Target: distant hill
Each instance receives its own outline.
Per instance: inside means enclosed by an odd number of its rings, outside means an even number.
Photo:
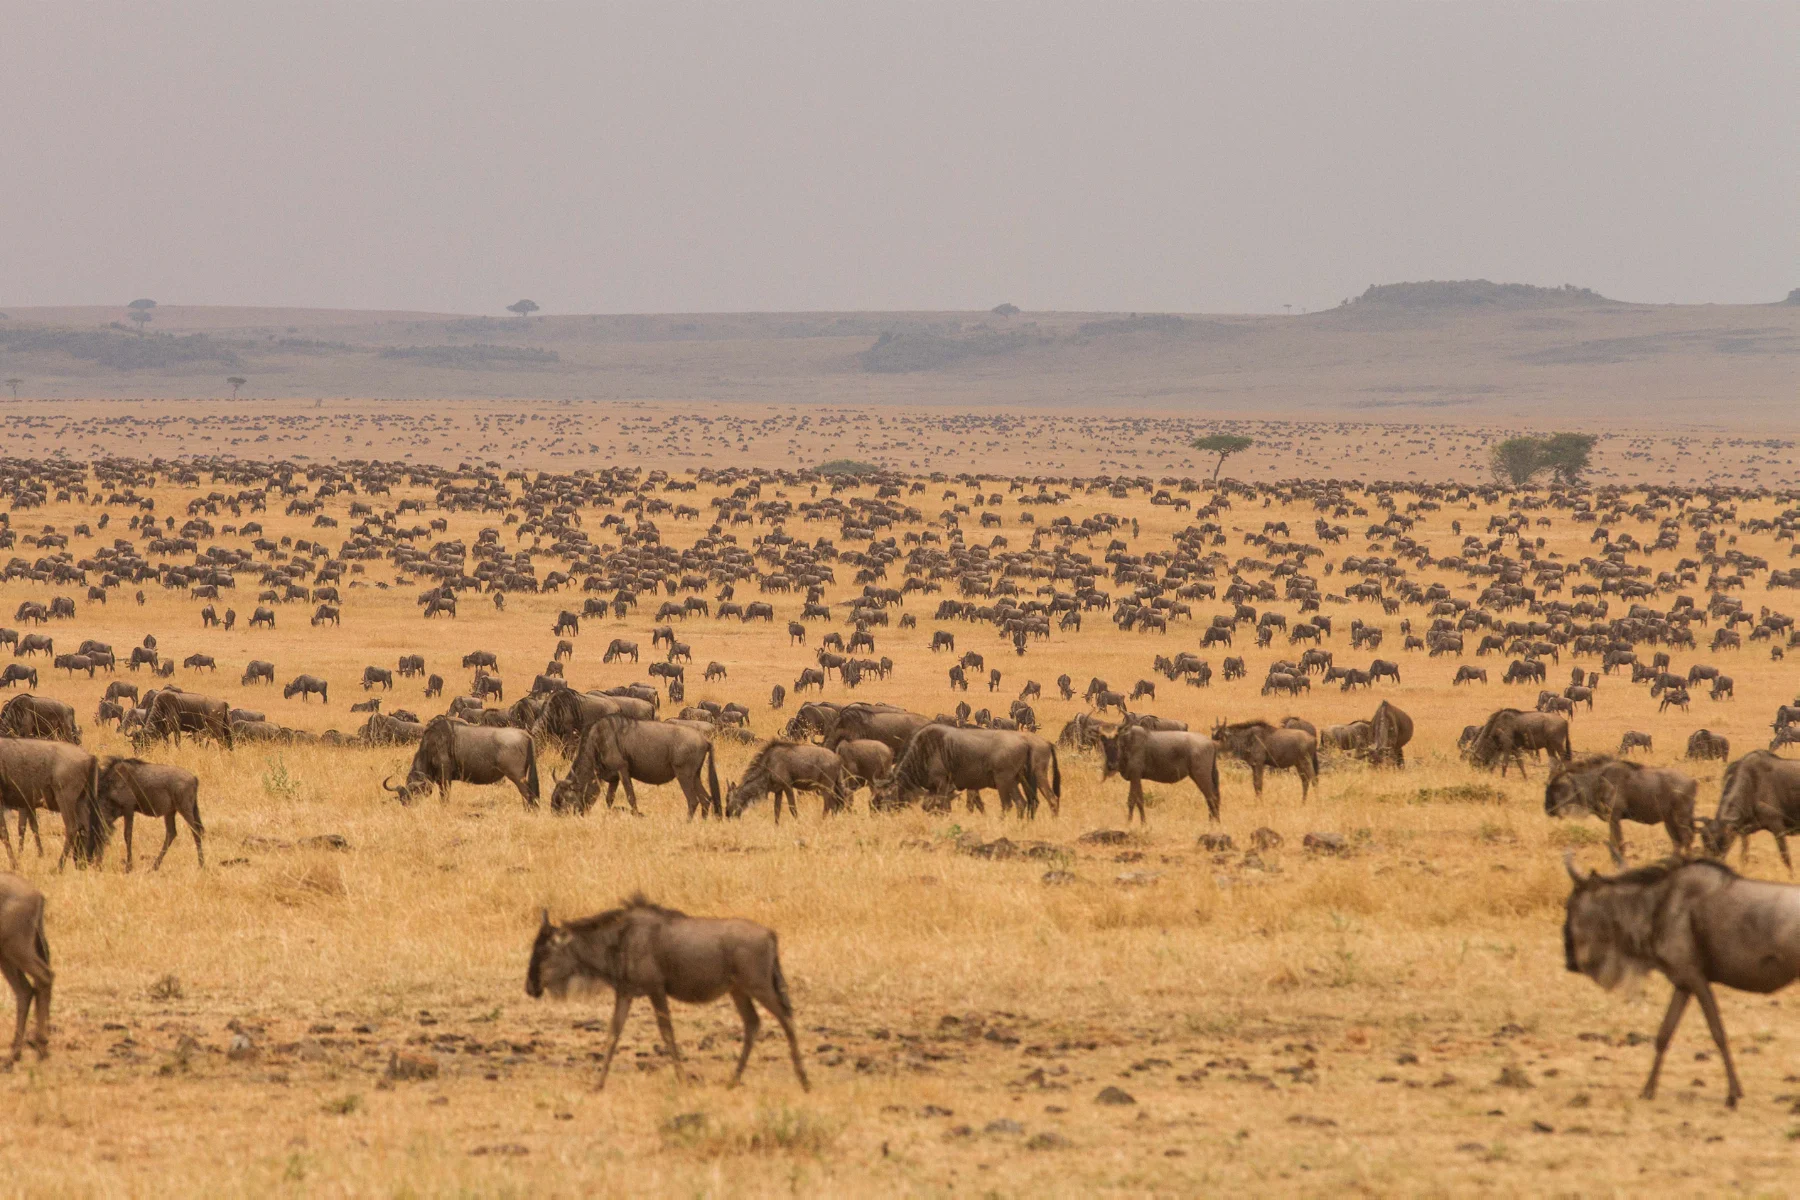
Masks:
[[[1386,307],[1416,309],[1531,309],[1610,304],[1617,303],[1589,289],[1568,285],[1552,288],[1523,284],[1497,284],[1484,279],[1475,280],[1408,282],[1371,286],[1348,304],[1354,306]]]

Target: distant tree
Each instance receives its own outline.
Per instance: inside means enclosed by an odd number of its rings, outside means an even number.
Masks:
[[[246,378],[241,376],[227,377],[226,382],[232,386],[234,400],[238,397],[239,389],[248,382]]]
[[[129,303],[127,307],[133,310],[145,310],[154,309],[157,305],[156,300],[145,298],[140,298]]]
[[[1578,485],[1584,472],[1589,468],[1592,450],[1597,441],[1596,435],[1570,433],[1557,433],[1542,442],[1542,453],[1545,466],[1554,472],[1558,481],[1567,485]]]
[[[129,314],[129,318],[137,325],[140,336],[142,336],[145,326],[153,319],[152,314],[147,308],[135,308]]]
[[[24,381],[22,378],[14,377],[5,380],[5,384],[11,389],[12,397],[16,400],[18,396],[18,390]]]
[[[990,310],[993,315],[1004,317],[1009,317],[1013,315],[1017,315],[1021,310],[1014,304],[1007,302],[996,306]]]
[[[1490,467],[1497,481],[1505,485],[1523,487],[1545,467],[1540,439],[1528,436],[1517,436],[1505,440],[1495,445],[1490,452]]]
[[[539,310],[539,304],[529,299],[521,299],[514,304],[507,306],[507,311],[513,312],[522,318],[528,317],[532,313]]]
[[[1213,478],[1216,482],[1225,460],[1232,455],[1245,451],[1254,445],[1254,440],[1248,436],[1219,433],[1199,438],[1191,443],[1192,448],[1207,453],[1213,453],[1219,455]]]

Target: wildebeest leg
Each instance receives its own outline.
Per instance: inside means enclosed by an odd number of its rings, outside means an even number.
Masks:
[[[675,1064],[678,1078],[685,1078],[687,1074],[684,1067],[684,1061],[676,1043],[670,1010],[666,994],[654,991],[649,997],[664,1044],[671,1058]]]
[[[1140,823],[1147,824],[1141,777],[1130,780],[1127,799],[1127,825],[1130,821],[1134,812],[1138,813]]]
[[[1609,827],[1610,831],[1609,848],[1614,866],[1623,866],[1626,860],[1623,852],[1622,829],[1623,812],[1616,804],[1609,813]]]
[[[743,1042],[739,1060],[729,1085],[735,1087],[740,1083],[760,1027],[761,1020],[754,1002],[748,994],[740,989],[734,988],[732,998],[744,1025]]]
[[[0,972],[14,991],[16,1006],[16,1023],[15,1038],[11,1048],[9,1063],[16,1063],[21,1055],[24,1042],[24,1035],[35,992],[30,982],[21,971],[9,964],[0,963]]]
[[[985,805],[981,798],[979,789],[968,789],[966,793],[966,812],[982,812],[985,816]]]
[[[615,1007],[609,1031],[609,1038],[595,1090],[603,1089],[632,1003],[632,998],[623,992],[615,993]]]
[[[1659,1076],[1667,1049],[1684,1014],[1690,995],[1686,989],[1678,985],[1674,989],[1663,1021],[1656,1038],[1653,1065],[1641,1095],[1644,1100],[1654,1099]]]
[[[1297,772],[1300,778],[1302,790],[1302,803],[1304,804],[1308,799],[1310,788],[1313,782],[1313,777],[1310,765],[1307,761],[1302,760],[1297,767]]]
[[[620,774],[620,778],[629,804],[630,810],[634,815],[640,815],[635,795],[635,791],[628,769]],[[690,809],[690,818],[692,814]]]
[[[1789,854],[1784,831],[1777,829],[1772,831],[1783,863],[1789,875],[1793,875],[1793,866]]]
[[[5,809],[0,807],[0,843],[4,844],[11,867],[16,871],[19,865],[18,857],[13,849],[11,836],[8,832],[5,821]],[[21,849],[24,843],[25,821],[22,811],[19,818],[19,838]]]
[[[133,853],[134,837],[134,810],[128,810],[124,813],[123,828],[126,851],[126,872],[131,873],[134,863]],[[158,860],[160,864],[160,855]]]
[[[165,816],[165,841],[153,865],[153,870],[159,870],[166,853],[177,837],[176,814],[172,811]]]
[[[778,961],[775,961],[769,980],[751,982],[753,997],[776,1018],[786,1037],[793,1066],[803,1090],[810,1091],[810,1082],[805,1071],[793,1019],[792,1007]]]
[[[1263,766],[1259,763],[1252,763],[1253,790],[1256,797],[1260,800],[1263,794]]]
[[[797,790],[790,784],[783,788],[786,796],[789,814],[793,818],[797,820],[798,816],[797,806],[796,802],[797,798]]]
[[[1709,1029],[1721,1055],[1728,1082],[1727,1106],[1735,1108],[1738,1100],[1744,1094],[1738,1079],[1715,997],[1709,983],[1702,979],[1695,992],[1707,1021]]]

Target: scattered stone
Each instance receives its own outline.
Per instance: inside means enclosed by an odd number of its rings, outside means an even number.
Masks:
[[[950,1117],[954,1115],[954,1111],[934,1104],[928,1104],[921,1109],[920,1116],[928,1118],[939,1117]]]
[[[1025,1144],[1026,1149],[1036,1151],[1059,1149],[1067,1148],[1072,1145],[1069,1139],[1059,1133],[1052,1131],[1045,1131],[1032,1136]]]
[[[664,1123],[664,1132],[673,1133],[702,1130],[707,1122],[706,1114],[699,1112],[690,1112],[676,1115]]]
[[[959,849],[965,853],[975,857],[992,860],[1005,860],[1020,857],[1019,847],[1009,839],[1003,837],[987,843],[972,842],[959,845]]]
[[[252,835],[243,838],[240,843],[245,849],[262,852],[290,850],[294,848],[294,843],[281,839],[256,835]]]
[[[1148,871],[1123,872],[1115,877],[1115,882],[1122,886],[1131,887],[1148,886],[1153,884],[1162,878],[1162,872]]]
[[[479,1146],[474,1148],[469,1152],[471,1156],[480,1157],[488,1156],[513,1157],[528,1155],[530,1150],[526,1147],[517,1143],[504,1143],[491,1146]]]
[[[1289,1115],[1288,1124],[1327,1128],[1336,1127],[1338,1123],[1335,1119],[1308,1114],[1297,1114]]]
[[[1109,1085],[1101,1090],[1094,1099],[1097,1104],[1112,1106],[1136,1105],[1137,1101],[1131,1094],[1118,1087]]]
[[[1064,870],[1054,869],[1045,872],[1041,879],[1042,883],[1047,885],[1058,886],[1070,884],[1077,882],[1078,878],[1074,873]]]
[[[1130,838],[1129,832],[1117,830],[1095,830],[1083,834],[1077,839],[1079,843],[1087,845],[1118,845],[1126,843]]]
[[[985,1133],[997,1135],[1017,1135],[1024,1133],[1024,1127],[1017,1121],[1006,1118],[1001,1118],[989,1122],[984,1128]]]
[[[1497,1086],[1518,1089],[1528,1089],[1536,1087],[1527,1074],[1522,1068],[1515,1065],[1510,1065],[1503,1068],[1495,1081]]]
[[[439,1075],[440,1067],[435,1058],[392,1051],[386,1071],[386,1079],[402,1081],[419,1081],[433,1079]]]
[[[1591,1097],[1586,1093],[1578,1093],[1568,1101],[1568,1107],[1572,1108],[1583,1109],[1589,1107],[1591,1103]]]
[[[1325,832],[1308,832],[1303,839],[1303,847],[1311,852],[1326,854],[1344,854],[1349,848],[1348,840],[1341,834]]]
[[[1258,828],[1251,833],[1251,847],[1258,852],[1278,848],[1283,844],[1283,838],[1279,833],[1266,826]]]
[[[1415,1065],[1419,1063],[1419,1059],[1416,1053],[1410,1052],[1402,1052],[1395,1060],[1398,1065]]]
[[[230,1061],[239,1062],[255,1060],[259,1055],[259,1050],[248,1036],[242,1033],[238,1033],[233,1036],[227,1050],[227,1057]]]
[[[1547,1134],[1556,1132],[1554,1127],[1548,1124],[1538,1120],[1532,1120],[1531,1127],[1534,1132]]]
[[[300,840],[299,844],[302,848],[344,852],[352,849],[351,845],[346,838],[338,834],[325,834],[306,837]]]
[[[148,989],[149,999],[161,1001],[181,1000],[185,995],[179,977],[169,973],[155,981]]]
[[[1222,833],[1207,833],[1199,836],[1197,842],[1200,847],[1206,850],[1214,852],[1230,852],[1235,850],[1235,845],[1231,835]]]

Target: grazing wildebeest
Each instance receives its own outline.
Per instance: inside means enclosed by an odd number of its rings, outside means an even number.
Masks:
[[[1786,834],[1800,830],[1800,761],[1785,759],[1761,749],[1750,752],[1726,767],[1721,788],[1721,796],[1716,816],[1703,824],[1703,843],[1708,853],[1723,858],[1734,839],[1744,839],[1743,858],[1747,859],[1748,839],[1754,832],[1766,830],[1772,834],[1785,867],[1792,873],[1792,865],[1786,843]]]
[[[350,713],[371,713],[378,712],[381,704],[381,697],[372,697],[364,701],[355,703],[350,706]]]
[[[117,724],[122,722],[125,709],[116,702],[104,700],[98,702],[95,718],[96,725],[103,725],[109,721]]]
[[[1104,757],[1103,780],[1118,774],[1128,781],[1127,824],[1135,811],[1141,823],[1148,823],[1142,782],[1175,783],[1190,779],[1206,801],[1210,819],[1216,823],[1220,818],[1220,789],[1217,765],[1217,747],[1211,739],[1192,732],[1154,731],[1137,724],[1122,729],[1116,736],[1099,738]]]
[[[53,638],[46,635],[28,634],[22,637],[14,647],[14,657],[42,654],[54,658],[55,656]]]
[[[426,674],[425,660],[423,655],[401,655],[397,664],[397,671],[400,677],[409,678]]]
[[[80,865],[99,861],[109,832],[101,817],[94,790],[98,760],[74,746],[33,737],[0,737],[0,809],[22,809],[21,825],[30,827],[40,855],[43,851],[35,811],[38,807],[57,812],[63,820],[65,840],[58,867],[71,857]],[[0,836],[14,868],[18,862],[3,820],[0,816]]]
[[[706,733],[687,725],[641,720],[617,714],[599,716],[587,726],[578,749],[571,759],[570,774],[557,782],[552,795],[553,811],[584,814],[590,809],[602,779],[607,783],[606,801],[609,809],[622,782],[632,814],[639,814],[633,781],[656,785],[676,782],[684,793],[690,820],[698,813],[724,816],[713,747]]]
[[[141,666],[149,666],[154,672],[160,660],[154,648],[141,646],[133,648],[128,664],[130,670],[135,671]]]
[[[247,664],[241,680],[241,686],[248,685],[259,679],[272,687],[274,683],[274,667],[272,663],[261,660],[253,660]]]
[[[447,802],[453,782],[487,785],[509,780],[519,789],[528,807],[537,807],[540,791],[533,739],[527,731],[515,728],[467,724],[442,715],[426,725],[403,785],[392,785],[384,778],[382,786],[407,805],[434,786],[442,799]]]
[[[1545,789],[1544,810],[1549,817],[1564,816],[1573,811],[1587,811],[1608,822],[1610,833],[1609,848],[1615,865],[1624,863],[1621,821],[1664,825],[1676,852],[1685,852],[1693,840],[1696,781],[1676,770],[1650,767],[1603,756],[1591,756],[1553,767]]]
[[[696,918],[652,904],[637,894],[620,908],[560,926],[551,923],[546,909],[532,951],[526,982],[527,995],[563,997],[574,980],[599,980],[614,989],[614,1010],[597,1086],[603,1088],[633,1000],[640,995],[650,1000],[670,1058],[680,1070],[683,1060],[676,1045],[668,1000],[702,1005],[729,993],[744,1025],[744,1042],[731,1083],[740,1081],[759,1029],[758,1002],[774,1016],[786,1035],[794,1068],[803,1089],[809,1090],[793,1020],[793,1008],[779,961],[776,933],[745,920]]]
[[[1703,728],[1691,735],[1686,744],[1685,757],[1691,760],[1725,760],[1729,758],[1730,744],[1728,739]]]
[[[834,749],[845,740],[872,739],[885,743],[897,756],[918,730],[931,723],[929,718],[891,705],[856,703],[837,708],[829,729],[824,730],[823,743],[827,749]]]
[[[932,653],[942,649],[948,650],[954,653],[955,649],[955,635],[948,631],[940,630],[934,632],[930,646]]]
[[[1453,686],[1478,681],[1484,684],[1489,682],[1486,668],[1469,665],[1464,665],[1459,667],[1453,680]]]
[[[639,650],[636,642],[620,638],[613,638],[609,644],[602,658],[603,663],[610,663],[616,661],[625,656],[629,656],[634,663],[639,661]]]
[[[1257,719],[1227,724],[1221,720],[1212,732],[1213,741],[1251,767],[1255,795],[1262,797],[1264,770],[1294,769],[1301,780],[1303,804],[1319,773],[1317,736],[1302,728],[1276,728],[1264,720]]]
[[[205,733],[222,743],[228,749],[234,745],[227,701],[165,689],[146,695],[145,735],[151,738],[174,741],[179,744],[181,733],[199,734]]]
[[[41,892],[20,876],[0,873],[0,971],[16,995],[16,1027],[9,1062],[17,1064],[26,1043],[25,1033],[33,1006],[36,1011],[36,1031],[31,1043],[41,1061],[49,1054],[48,1022],[54,976],[50,963],[50,951],[44,929],[45,900]]]
[[[1053,815],[1060,812],[1061,774],[1055,747],[1041,737],[1018,731],[960,728],[934,723],[919,729],[896,760],[893,772],[876,787],[871,806],[885,810],[899,807],[924,793],[927,807],[948,807],[956,791],[965,792],[968,811],[985,811],[979,792],[987,788],[999,793],[1003,813],[1017,807],[1020,817],[1034,817],[1041,794],[1048,797]]]
[[[271,630],[275,629],[275,613],[271,608],[260,606],[254,610],[249,622],[251,628],[262,626]]]
[[[496,676],[478,672],[471,681],[470,694],[478,699],[484,699],[490,695],[500,702],[504,700],[502,681]]]
[[[319,604],[310,620],[310,624],[316,627],[327,622],[335,626],[341,624],[340,614],[337,608],[327,604]]]
[[[183,668],[193,670],[204,669],[216,671],[216,663],[213,656],[195,653],[189,655],[182,663]]]
[[[790,815],[797,817],[796,795],[800,790],[822,794],[825,815],[841,810],[847,805],[843,764],[835,752],[811,743],[773,739],[761,747],[746,767],[742,781],[728,781],[725,791],[725,815],[738,818],[751,805],[772,794],[774,798],[775,822],[778,826],[784,797]]]
[[[1709,699],[1716,701],[1726,698],[1735,699],[1734,682],[1730,676],[1718,675],[1712,679],[1709,694]]]
[[[432,674],[427,679],[424,694],[426,698],[441,697],[444,686],[444,680],[440,675]]]
[[[856,738],[837,742],[835,751],[844,769],[843,782],[843,795],[847,805],[859,787],[870,786],[872,796],[875,784],[891,771],[895,757],[894,749],[886,742],[872,738]]]
[[[553,635],[559,637],[565,634],[579,635],[579,618],[577,614],[567,610],[561,610],[552,628]]]
[[[498,672],[497,656],[491,652],[477,650],[465,655],[460,662],[464,669],[472,668],[478,669],[485,668]]]
[[[1403,710],[1384,700],[1378,707],[1370,722],[1369,760],[1372,765],[1391,765],[1402,768],[1405,764],[1404,748],[1411,740],[1414,730],[1412,718]]]
[[[123,815],[127,873],[133,868],[134,816],[139,815],[164,818],[166,839],[152,866],[157,871],[177,835],[176,815],[186,822],[194,841],[199,864],[204,867],[203,826],[197,805],[198,777],[179,766],[149,763],[135,758],[108,757],[99,765],[96,788],[101,818],[109,828]]]
[[[0,674],[0,688],[11,688],[15,683],[24,682],[29,689],[38,687],[38,671],[34,668],[16,663],[8,663]]]
[[[1572,758],[1567,718],[1554,714],[1522,711],[1514,708],[1504,708],[1493,713],[1483,725],[1467,749],[1468,756],[1475,765],[1490,769],[1498,763],[1504,778],[1509,762],[1516,762],[1522,775],[1527,774],[1523,755],[1525,751],[1545,751],[1566,763]]]
[[[321,696],[322,703],[328,703],[328,681],[309,674],[301,674],[283,688],[283,698],[291,698],[298,694],[304,702],[308,696],[315,693]]]
[[[776,684],[771,688],[770,707],[778,710],[784,706],[788,690],[782,685]]]
[[[392,690],[394,683],[393,671],[373,666],[366,666],[363,673],[361,682],[363,690],[367,691],[378,685],[382,686],[387,690]]]
[[[804,691],[809,687],[814,687],[823,692],[826,678],[823,670],[815,668],[803,668],[793,687],[793,691],[797,694]]]
[[[1743,878],[1722,863],[1710,860],[1671,860],[1606,877],[1591,872],[1584,876],[1565,858],[1574,888],[1568,899],[1564,933],[1566,968],[1591,978],[1608,990],[1654,969],[1665,975],[1675,989],[1656,1038],[1655,1057],[1641,1097],[1653,1100],[1664,1057],[1691,997],[1697,998],[1721,1057],[1728,1084],[1726,1106],[1735,1108],[1744,1093],[1736,1073],[1712,984],[1758,994],[1771,994],[1800,977],[1800,890],[1792,885]]]
[[[1371,682],[1385,678],[1391,678],[1396,684],[1401,682],[1398,664],[1388,660],[1373,659],[1368,670],[1368,675]]]
[[[1641,749],[1647,753],[1653,752],[1653,740],[1651,735],[1640,731],[1628,731],[1623,735],[1618,753],[1621,757],[1634,749]]]
[[[13,698],[0,708],[0,736],[19,738],[40,738],[80,745],[80,732],[72,706],[49,697],[26,693]]]

